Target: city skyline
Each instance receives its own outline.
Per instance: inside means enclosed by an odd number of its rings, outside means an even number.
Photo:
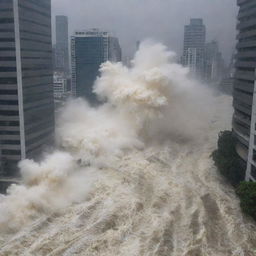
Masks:
[[[236,0],[239,10],[236,18],[237,8],[233,0],[34,0],[0,0],[0,255],[15,255],[140,256],[193,256],[220,256],[255,255],[256,231],[256,11],[256,0]],[[53,34],[57,39],[54,46]]]
[[[68,15],[70,23],[70,37],[76,29],[90,29],[96,27],[100,29],[114,32],[114,35],[119,37],[120,43],[124,51],[124,57],[131,57],[134,53],[136,49],[136,41],[151,38],[161,42],[168,46],[169,49],[176,52],[181,57],[183,48],[182,50],[183,27],[189,22],[190,18],[203,18],[208,31],[206,37],[208,41],[217,40],[220,44],[220,49],[223,54],[226,63],[229,63],[235,48],[236,24],[237,7],[235,1],[231,0],[218,0],[214,1],[206,0],[197,0],[193,1],[189,0],[160,1],[156,2],[152,0],[142,1],[138,4],[135,0],[129,2],[121,0],[117,2],[113,0],[94,1],[90,0],[85,1],[77,0],[77,4],[72,8],[68,8],[70,0],[52,0],[53,9],[53,15]],[[216,17],[222,22],[216,22]],[[97,13],[97,15],[92,14]]]
[[[94,76],[92,77],[88,80],[87,77],[83,77],[83,82],[80,78],[80,88],[84,87],[85,88],[90,89],[90,95],[92,92],[92,87],[93,83],[97,76],[98,72],[99,65],[103,62],[107,60],[120,61],[121,59],[121,50],[118,41],[109,39],[107,43],[108,45],[105,51],[102,56],[105,56],[99,61],[98,61],[94,71],[92,72],[91,73],[92,69],[89,73],[86,73]],[[63,55],[67,55],[67,47],[71,39],[68,35],[68,19],[66,16],[62,15],[57,15],[57,16],[53,18],[57,20],[56,27],[60,27],[60,29],[56,29],[57,37],[56,35],[57,40],[56,43],[56,48],[60,48],[57,51],[63,53],[62,60],[63,60],[61,65],[64,67],[57,67],[57,70],[62,68],[64,72],[68,74],[67,69],[63,66],[67,66],[68,58]],[[74,68],[74,62],[73,65],[73,92],[74,90],[74,80],[76,84],[77,82],[77,73],[74,75],[77,70],[76,69],[78,64],[76,62],[75,69]],[[116,54],[119,56],[111,56],[111,53],[115,52],[116,50],[120,50],[120,54]],[[22,154],[22,159],[26,156],[25,149],[23,149]],[[204,31],[204,36],[203,34],[204,39],[202,43],[205,44],[205,40],[206,36]],[[90,83],[86,85],[85,81],[87,80],[91,82]],[[77,95],[73,93],[73,95],[80,96],[85,96],[81,94],[77,94]],[[63,84],[67,84],[66,78],[64,78],[65,82],[63,82]],[[25,141],[23,144],[23,148],[25,148]],[[36,95],[34,96],[37,98],[40,96]],[[72,60],[74,61],[74,55]],[[201,20],[199,19],[193,19],[196,20]],[[42,62],[40,65],[43,66]],[[56,91],[57,89],[57,84],[56,86]],[[118,47],[115,46],[118,44]],[[64,90],[64,87],[61,89]],[[111,37],[109,36],[109,38],[113,38]],[[85,71],[84,67],[83,70]],[[50,15],[47,16],[50,17]],[[48,22],[50,21],[49,19]],[[35,92],[36,94],[36,89]],[[24,134],[23,137],[25,136]],[[56,53],[56,49],[55,50]],[[75,76],[75,80],[74,79]]]

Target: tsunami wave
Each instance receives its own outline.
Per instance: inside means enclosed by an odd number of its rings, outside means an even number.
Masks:
[[[238,200],[232,188],[217,173],[210,156],[216,145],[218,132],[230,128],[232,113],[232,99],[228,96],[218,95],[212,90],[190,79],[187,69],[175,63],[175,54],[168,51],[164,45],[147,41],[142,43],[132,62],[131,69],[119,63],[105,62],[100,69],[101,74],[95,83],[93,91],[102,103],[99,107],[92,107],[82,99],[70,100],[62,110],[58,118],[56,133],[56,150],[51,153],[45,153],[42,161],[24,160],[19,165],[22,177],[22,184],[9,186],[7,195],[0,197],[0,255],[42,255],[135,256],[228,256],[253,256],[256,252],[256,225],[241,213]]]

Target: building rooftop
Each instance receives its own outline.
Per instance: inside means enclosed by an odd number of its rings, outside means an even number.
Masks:
[[[190,19],[190,25],[203,25],[203,19],[199,18],[194,18]]]
[[[74,36],[81,37],[107,37],[111,36],[110,32],[104,31],[100,31],[99,29],[93,28],[94,29],[84,30],[79,30],[75,31]]]

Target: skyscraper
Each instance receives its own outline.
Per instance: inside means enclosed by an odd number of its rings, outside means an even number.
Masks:
[[[237,150],[245,169],[247,164],[246,179],[256,181],[256,136],[255,126],[256,120],[256,94],[255,79],[256,57],[255,36],[256,38],[256,21],[255,17],[256,13],[256,9],[255,0],[236,0],[240,8],[238,16],[238,23],[237,28],[239,32],[237,37],[238,41],[237,45],[236,68],[234,86],[233,94],[234,100],[233,104],[234,108],[233,125],[233,132],[238,140]]]
[[[203,77],[204,71],[204,55],[205,47],[206,33],[206,29],[202,19],[191,19],[190,24],[185,26],[184,33],[184,42],[183,55],[182,59],[183,65],[189,67],[192,74],[196,77],[200,79],[204,78]]]
[[[63,72],[67,74],[69,73],[69,58],[68,33],[68,17],[62,15],[58,15],[57,17],[56,15],[56,39],[55,58],[55,67],[57,71],[59,71]]]
[[[121,50],[118,39],[112,36],[107,32],[96,29],[85,31],[78,31],[72,36],[71,43],[72,67],[72,92],[73,96],[84,97],[92,103],[96,103],[96,98],[92,91],[92,87],[95,80],[99,73],[99,68],[102,63],[108,60],[115,62],[121,61]]]
[[[52,141],[54,126],[54,114],[52,72],[52,53],[51,30],[51,0],[31,0],[27,1],[23,0],[0,1],[0,9],[1,13],[0,20],[0,162],[1,170],[8,176],[15,174],[16,166],[18,161],[25,158],[33,158],[39,154],[43,147]]]

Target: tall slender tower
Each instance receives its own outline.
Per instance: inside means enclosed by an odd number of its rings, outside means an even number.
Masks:
[[[59,15],[60,16],[56,16],[56,39],[55,58],[55,68],[59,71],[63,72],[67,74],[69,73],[69,55],[68,36],[68,18],[67,16]]]
[[[235,66],[236,66],[233,94],[234,101],[233,102],[234,109],[233,122],[233,132],[238,140],[237,148],[237,152],[241,158],[241,163],[243,163],[244,169],[247,169],[246,174],[246,180],[256,181],[256,125],[256,89],[255,85],[256,53],[255,41],[256,31],[256,9],[255,0],[236,0],[240,8],[238,16],[238,23],[237,28],[239,33],[237,37],[238,41],[237,46],[237,50]]]
[[[72,36],[71,43],[72,67],[72,92],[73,96],[79,97],[83,97],[92,103],[97,102],[96,98],[92,91],[94,82],[99,74],[99,68],[102,63],[108,60],[115,62],[121,61],[121,50],[118,39],[112,36],[107,32],[96,29],[84,31],[78,31]]]
[[[196,77],[201,79],[203,78],[204,70],[204,57],[205,47],[206,33],[206,29],[202,19],[191,19],[190,24],[185,26],[184,32],[184,36],[183,61],[183,65],[189,67],[192,74]]]
[[[10,176],[15,175],[18,161],[25,158],[34,158],[40,153],[43,147],[52,141],[54,129],[54,115],[52,69],[52,51],[51,28],[51,0],[6,0],[0,2],[0,9],[1,13],[0,20],[0,168],[3,174]]]

